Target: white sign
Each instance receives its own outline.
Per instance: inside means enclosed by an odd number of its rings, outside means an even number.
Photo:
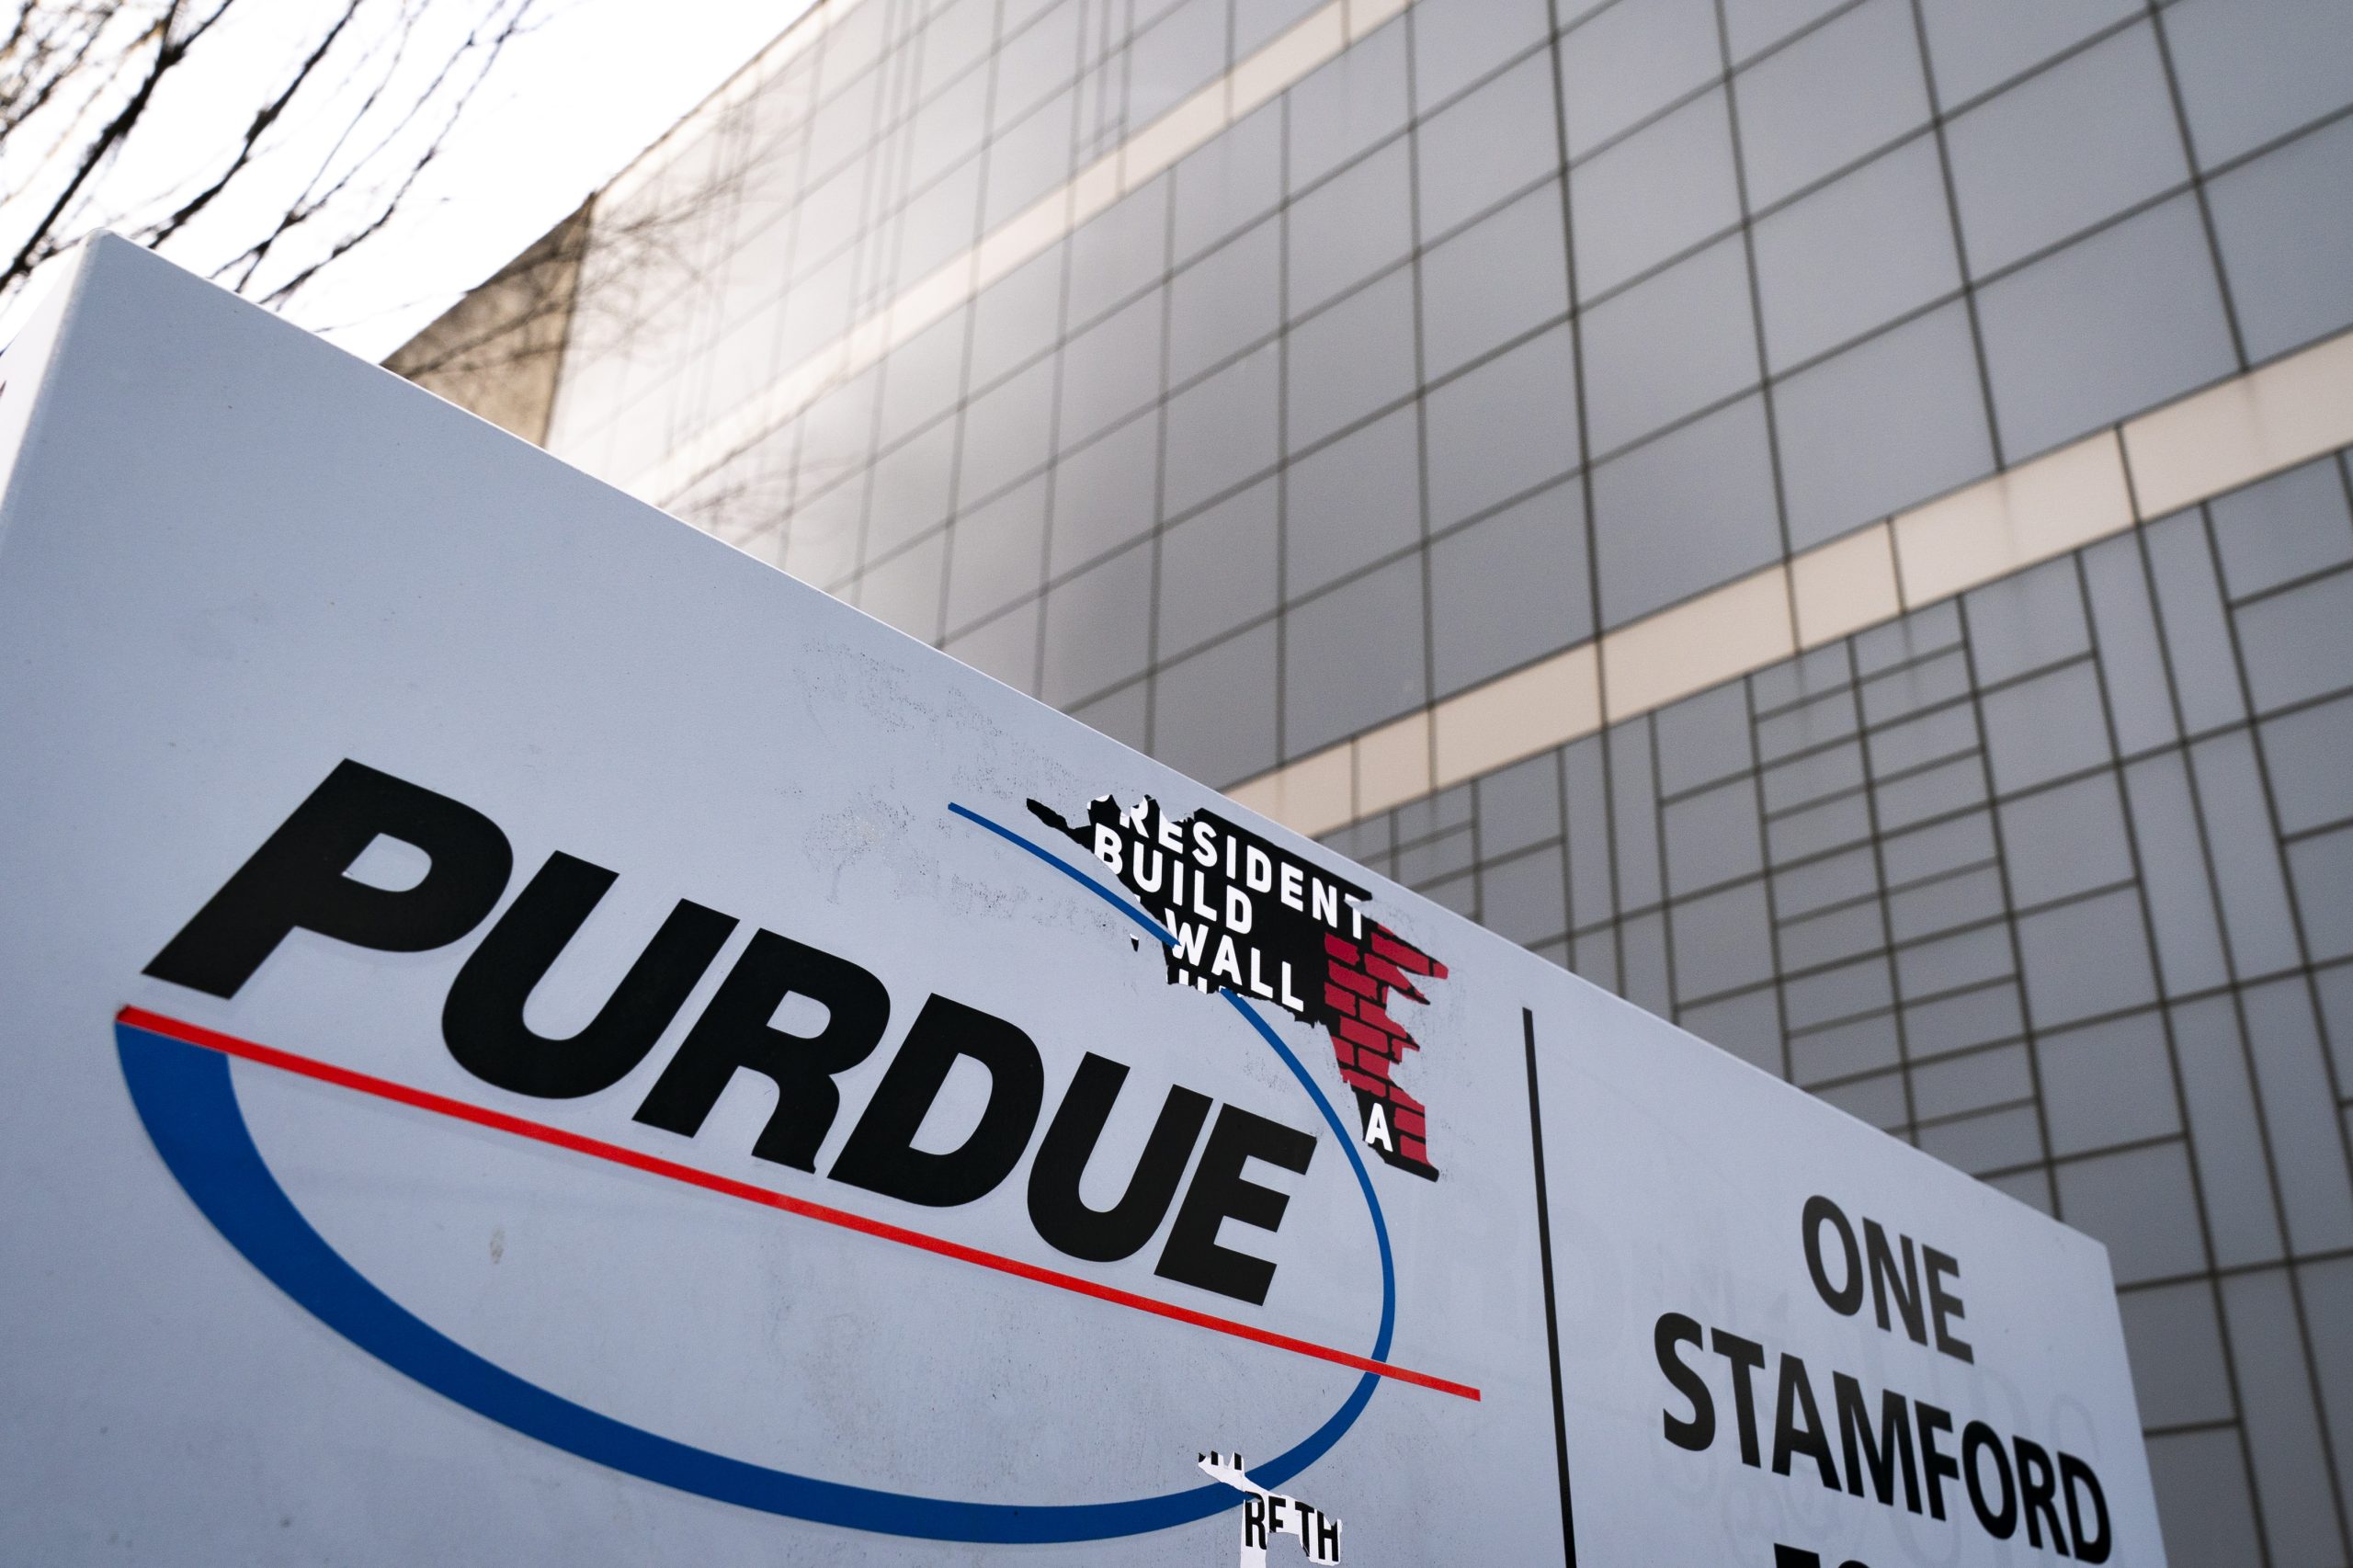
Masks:
[[[1350,1564],[2163,1562],[2105,1255],[2098,1246],[1096,733],[120,242],[104,241],[0,363],[0,977],[9,995],[10,1094],[0,1099],[0,1558],[26,1562],[1224,1562],[1256,1507],[1312,1562],[1347,1532]],[[1254,1457],[1225,1478],[1197,1467],[1210,1438]]]

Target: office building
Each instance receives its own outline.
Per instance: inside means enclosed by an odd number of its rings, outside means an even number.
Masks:
[[[2353,1552],[2353,22],[2340,0],[826,0],[593,202],[575,232],[428,332],[411,361],[515,296],[563,325],[499,415],[559,455],[1188,772],[2108,1243],[2175,1562],[2345,1565]],[[421,378],[465,400],[520,372],[485,350]],[[710,672],[760,697],[754,667]]]

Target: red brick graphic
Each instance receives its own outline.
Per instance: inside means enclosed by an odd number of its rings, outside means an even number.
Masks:
[[[1074,824],[1040,801],[1029,801],[1030,812],[1102,860],[1170,935],[1165,960],[1170,983],[1257,997],[1326,1032],[1342,1075],[1358,1099],[1358,1134],[1387,1164],[1434,1181],[1439,1174],[1429,1156],[1425,1107],[1392,1078],[1395,1069],[1419,1044],[1392,1011],[1400,1000],[1427,1005],[1422,983],[1447,976],[1447,966],[1362,913],[1368,892],[1208,811],[1174,820],[1150,797],[1125,809],[1108,794],[1090,801],[1085,822]]]
[[[1419,1044],[1388,1011],[1392,993],[1417,1004],[1428,1002],[1413,977],[1443,980],[1448,974],[1446,965],[1376,924],[1364,949],[1328,934],[1324,940],[1328,967],[1325,996],[1341,1016],[1332,1026],[1336,1052],[1345,1081],[1360,1095],[1383,1104],[1396,1146],[1396,1163],[1432,1177],[1438,1175],[1428,1157],[1425,1106],[1390,1077],[1392,1067]],[[1355,1002],[1352,1008],[1338,1006],[1342,997]]]

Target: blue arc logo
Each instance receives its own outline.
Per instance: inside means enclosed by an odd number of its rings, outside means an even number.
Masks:
[[[995,1543],[1072,1542],[1129,1536],[1189,1523],[1237,1506],[1238,1494],[1217,1483],[1146,1497],[1091,1504],[1026,1505],[961,1501],[867,1488],[758,1466],[655,1435],[568,1401],[486,1360],[420,1320],[358,1272],[304,1218],[270,1171],[245,1124],[227,1055],[134,1023],[117,1021],[118,1053],[133,1105],[165,1164],[202,1213],[256,1269],[322,1322],[403,1374],[479,1415],[593,1462],[689,1493],[773,1514],[870,1532],[942,1540]],[[1223,997],[1287,1066],[1347,1154],[1371,1221],[1381,1268],[1381,1312],[1370,1359],[1385,1363],[1393,1339],[1395,1272],[1385,1220],[1355,1141],[1302,1062],[1249,1004],[1228,991]],[[1360,1417],[1381,1377],[1366,1370],[1336,1412],[1304,1439],[1251,1472],[1263,1486],[1280,1486],[1329,1451]],[[949,809],[1074,880],[1167,945],[1171,936],[1126,897],[1017,833],[957,804]]]

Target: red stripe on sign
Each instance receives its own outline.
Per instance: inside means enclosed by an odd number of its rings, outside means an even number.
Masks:
[[[1249,1341],[1475,1401],[1482,1395],[1474,1387],[1198,1311],[767,1189],[644,1153],[283,1051],[128,1006],[118,1014],[118,1022],[176,1040],[426,1111],[534,1141],[860,1233]]]

